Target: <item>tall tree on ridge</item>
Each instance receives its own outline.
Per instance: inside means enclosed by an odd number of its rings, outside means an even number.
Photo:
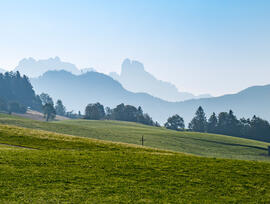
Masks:
[[[52,104],[51,103],[47,103],[43,106],[43,110],[44,116],[46,119],[46,121],[53,120],[55,118],[56,114],[56,112]]]
[[[216,133],[217,129],[218,120],[215,113],[213,113],[210,117],[207,124],[207,131],[210,133]]]
[[[197,111],[196,110],[195,116],[189,124],[189,129],[190,129],[197,132],[205,132],[207,128],[207,120],[205,114],[205,113],[202,107],[200,106]]]
[[[64,116],[66,113],[66,109],[61,100],[59,100],[61,99],[57,100],[55,107],[56,113],[58,115]]]
[[[170,116],[164,126],[168,129],[176,130],[178,131],[180,130],[184,130],[185,126],[184,120],[183,118],[176,114],[177,115],[173,115],[171,118]]]
[[[88,104],[86,108],[85,109],[85,119],[96,120],[104,119],[105,117],[105,115],[104,106],[99,103],[94,103],[96,104]]]

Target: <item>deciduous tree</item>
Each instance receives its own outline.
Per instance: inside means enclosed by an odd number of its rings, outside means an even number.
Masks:
[[[180,130],[184,130],[185,126],[184,120],[183,118],[176,114],[177,115],[173,115],[171,118],[170,116],[164,126],[168,129],[176,130],[178,131]]]

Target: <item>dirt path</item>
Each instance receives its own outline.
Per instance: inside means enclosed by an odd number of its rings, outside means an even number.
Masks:
[[[11,114],[14,115],[19,116],[30,119],[35,120],[41,121],[45,121],[44,115],[42,113],[32,110],[26,110],[28,111],[24,114],[14,113]],[[59,120],[59,121],[63,120],[67,120],[71,119],[63,116],[56,115],[55,120]]]
[[[2,143],[0,143],[0,145],[9,146],[10,147],[14,147],[26,149],[37,150],[36,148],[24,147],[25,146],[14,145]]]

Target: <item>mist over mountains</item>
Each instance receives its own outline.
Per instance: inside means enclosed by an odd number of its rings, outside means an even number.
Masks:
[[[61,61],[61,59],[59,57],[51,58],[43,60],[34,60],[36,59],[29,57],[31,58],[26,58],[21,60],[18,65],[14,70],[14,71],[18,71],[23,74],[24,74],[31,78],[40,76],[46,72],[52,70],[65,70],[74,74],[79,74],[81,73],[79,69],[73,64],[66,62]]]
[[[132,61],[127,59],[122,62],[122,70],[120,75],[114,72],[110,73],[110,76],[121,83],[124,87],[126,89],[133,92],[144,92],[167,101],[182,101],[190,99],[199,98],[207,98],[212,97],[208,94],[196,96],[191,93],[185,92],[179,92],[175,85],[157,79],[152,75],[145,70],[143,64],[137,61]],[[26,58],[20,61],[18,65],[14,70],[26,75],[31,78],[39,77],[48,71],[60,70],[64,70],[76,75],[89,72],[97,71],[93,68],[89,68],[79,69],[73,64],[66,62],[61,61],[60,57],[55,57],[47,59],[40,60],[36,60],[33,58]]]
[[[143,64],[139,62],[127,59],[123,61],[121,74],[111,73],[110,76],[96,72],[93,68],[79,69],[71,63],[63,62],[57,57],[46,60],[37,60],[30,58],[22,60],[16,68],[20,72],[29,76],[32,84],[35,90],[39,94],[43,92],[50,94],[55,100],[62,99],[68,110],[80,111],[84,112],[85,106],[90,103],[100,102],[104,105],[112,108],[121,103],[137,106],[141,106],[145,112],[150,114],[154,119],[162,123],[170,116],[174,114],[178,114],[185,118],[186,123],[190,121],[198,107],[202,106],[208,116],[214,112],[218,113],[232,109],[238,117],[252,117],[254,114],[265,119],[270,120],[270,111],[269,107],[270,101],[270,85],[251,87],[235,94],[218,97],[195,99],[193,94],[179,92],[173,84],[159,80],[145,70]],[[184,101],[174,102],[175,100],[186,100]]]
[[[164,104],[168,104],[170,103],[162,100],[145,93],[133,93],[124,89],[121,84],[107,75],[95,72],[88,72],[84,74],[78,75],[74,75],[66,71],[62,70],[63,71],[51,71],[47,72],[40,77],[31,79],[32,84],[37,93],[43,92],[48,93],[55,99],[61,99],[66,106],[70,110],[78,111],[79,110],[83,112],[87,104],[91,103],[100,102],[105,106],[114,107],[121,103],[129,104],[137,106],[142,106],[146,110],[152,113],[154,118],[162,119],[164,115],[154,110],[159,110]]]
[[[145,70],[143,64],[137,61],[132,61],[129,59],[125,59],[122,64],[122,67],[120,75],[114,72],[110,72],[110,76],[121,83],[124,88],[133,92],[143,92],[151,94],[153,96],[169,101],[174,102],[197,98],[209,98],[212,96],[208,94],[196,96],[191,93],[185,92],[179,92],[175,85],[171,84],[172,83],[162,81],[157,79],[152,75]]]
[[[169,102],[150,95],[145,93],[134,93],[126,90],[119,82],[104,74],[93,72],[89,72],[79,75],[74,75],[65,71],[50,71],[37,78],[31,79],[33,86],[37,93],[45,92],[50,94],[55,99],[62,99],[69,110],[79,111],[84,111],[85,106],[89,103],[101,102],[105,106],[114,107],[119,104],[123,103],[142,107],[145,112],[150,114],[154,120],[164,123],[167,118],[174,114],[178,114],[185,118],[186,123],[190,121],[198,107],[202,105],[208,117],[213,112],[218,113],[224,111],[228,111],[232,109],[238,117],[252,117],[254,114],[258,116],[270,120],[270,110],[269,106],[270,102],[270,85],[251,87],[240,92],[239,93],[217,97],[201,99],[194,99],[181,102]]]
[[[80,70],[81,74],[83,74],[89,72],[98,72],[93,68],[84,68]]]
[[[0,73],[3,73],[7,71],[3,69],[1,67],[0,69]]]

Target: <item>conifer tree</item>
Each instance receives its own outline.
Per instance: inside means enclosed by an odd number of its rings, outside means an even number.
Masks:
[[[197,111],[196,110],[195,116],[189,124],[189,129],[190,129],[197,132],[205,132],[207,129],[207,120],[205,114],[205,113],[202,107],[200,106]]]
[[[57,100],[55,107],[56,113],[58,115],[64,116],[66,113],[66,109],[61,100]]]
[[[207,131],[210,133],[214,133],[218,130],[217,129],[218,120],[215,113],[213,113],[210,117],[207,124]]]

